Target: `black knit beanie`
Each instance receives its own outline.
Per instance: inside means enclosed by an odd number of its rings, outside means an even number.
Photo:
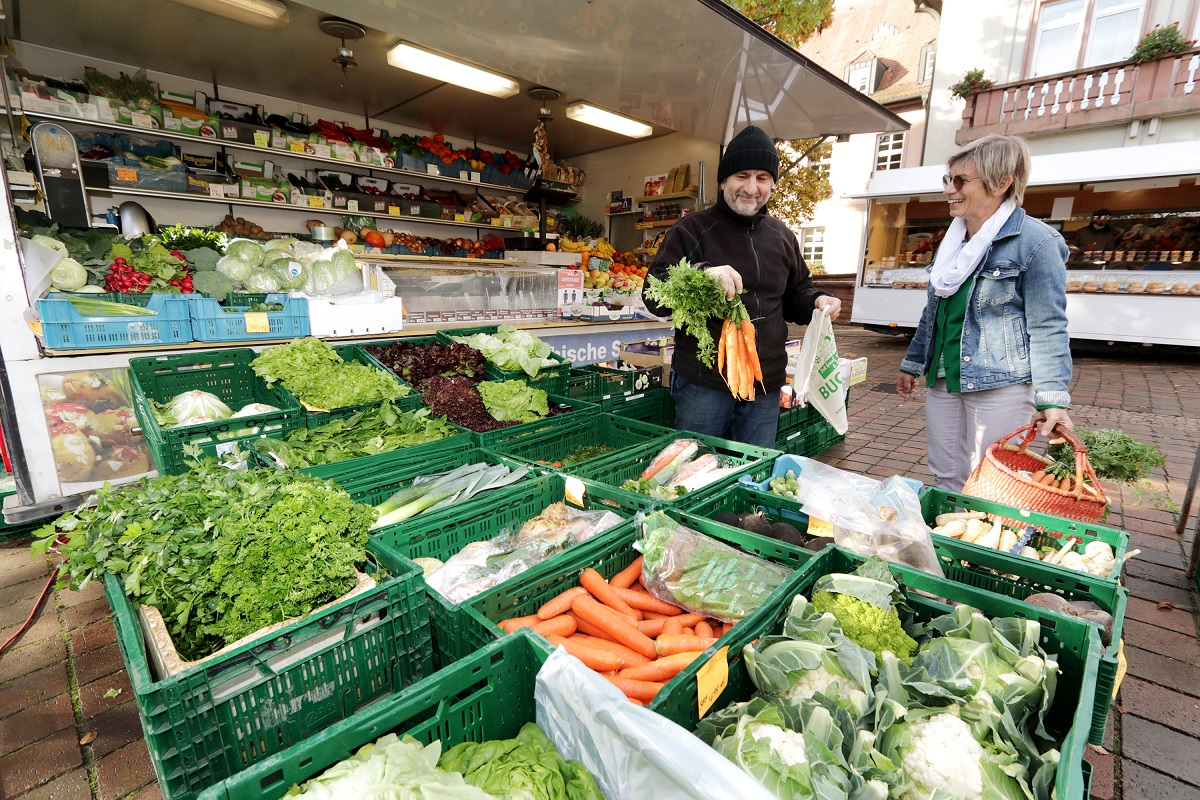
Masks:
[[[764,131],[756,126],[750,125],[738,133],[728,145],[719,163],[717,176],[718,184],[729,176],[743,170],[758,169],[768,171],[774,180],[778,182],[779,158],[774,142]]]

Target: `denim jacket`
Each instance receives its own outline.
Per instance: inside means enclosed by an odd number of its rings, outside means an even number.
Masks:
[[[1036,407],[1056,406],[1065,408],[1070,406],[1069,385],[1072,369],[1066,313],[1066,260],[1070,252],[1060,233],[1017,208],[1005,222],[973,276],[962,338],[961,391],[966,392],[991,389],[1013,384],[1033,383]],[[900,370],[920,377],[933,369],[933,332],[939,302],[931,283],[924,312]]]

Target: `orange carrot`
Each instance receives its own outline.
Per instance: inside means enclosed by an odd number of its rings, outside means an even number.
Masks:
[[[558,616],[538,623],[532,626],[533,630],[543,636],[556,635],[566,637],[574,633],[577,629],[577,624],[574,618],[565,614],[562,614]]]
[[[636,615],[633,610],[604,579],[594,568],[587,568],[582,571],[579,579],[580,585],[597,600],[622,614],[633,618],[634,623],[640,620],[640,616]]]
[[[591,669],[602,672],[621,668],[624,662],[620,657],[606,651],[593,647],[590,643],[577,639],[552,635],[547,637],[548,641],[555,647],[561,646]]]
[[[610,636],[600,629],[580,619],[573,612],[569,615],[575,619],[576,623],[576,631],[594,638],[612,640]]]
[[[665,622],[672,618],[666,617],[659,618],[648,618],[638,623],[638,630],[649,637],[654,638],[662,633]]]
[[[655,641],[655,650],[659,657],[668,656],[683,652],[702,651],[716,643],[717,639],[708,637],[662,634]]]
[[[679,620],[679,617],[675,617],[667,620],[664,624],[661,630],[661,633],[666,634],[679,634],[683,632],[684,626]]]
[[[507,619],[501,621],[497,624],[500,629],[506,633],[511,633],[523,627],[531,627],[540,621],[536,615]]]
[[[690,636],[695,636],[695,631],[693,627],[686,627],[682,630],[683,635]]]
[[[689,441],[685,439],[679,439],[663,449],[660,453],[642,473],[641,477],[647,479],[651,478],[669,464],[681,455],[690,445]]]
[[[726,358],[726,351],[727,341],[725,331],[731,320],[726,319],[723,324],[720,336],[718,340],[718,373],[723,374]]]
[[[589,596],[576,597],[573,606],[573,610],[578,618],[604,631],[615,641],[628,647],[648,658],[653,659],[657,655],[654,641],[628,622],[628,618],[601,603]]]
[[[702,655],[702,651],[691,651],[663,657],[655,661],[639,666],[628,665],[618,673],[620,677],[636,680],[657,681],[668,681],[685,668],[694,660]]]
[[[609,582],[610,586],[621,589],[628,589],[637,582],[641,574],[643,557],[639,555],[632,563],[614,576]]]
[[[542,620],[548,620],[570,610],[572,601],[578,596],[588,591],[582,587],[574,587],[561,593],[544,604],[537,611],[538,618]]]
[[[730,320],[725,329],[728,339],[727,346],[728,384],[733,395],[738,398],[741,379],[740,351],[737,346],[736,330]]]
[[[684,610],[677,606],[659,599],[648,593],[610,587],[613,592],[623,601],[632,608],[644,611],[650,611],[671,616],[682,614]]]
[[[746,343],[747,347],[750,365],[753,373],[754,379],[764,386],[761,366],[757,352],[756,339],[756,329],[748,316],[741,321],[741,332]]]
[[[617,677],[604,676],[613,684],[631,699],[647,703],[652,701],[664,684],[659,682],[640,681]]]
[[[739,374],[739,385],[740,395],[743,399],[752,400],[754,395],[754,390],[753,386],[754,376],[747,343],[740,330],[735,333],[735,341],[739,350],[740,369]]]
[[[585,637],[585,641],[592,646],[604,650],[620,657],[624,660],[625,667],[639,666],[652,663],[651,659],[629,648],[601,637]],[[583,636],[582,634],[576,633],[573,638]]]
[[[629,698],[627,694],[627,700],[633,704],[638,706],[645,707],[646,703],[642,702],[642,701],[635,698],[630,697]]]
[[[673,615],[664,614],[647,610],[642,610],[643,620],[661,620]],[[641,592],[638,594],[647,594],[649,593]]]
[[[716,638],[713,627],[706,621],[700,621],[695,626],[695,635],[710,638]],[[535,630],[538,628],[535,625]]]

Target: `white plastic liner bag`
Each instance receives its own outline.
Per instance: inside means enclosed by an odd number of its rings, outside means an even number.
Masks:
[[[536,721],[565,758],[580,761],[596,778],[607,800],[730,800],[776,800],[775,795],[685,729],[649,709],[634,705],[615,687],[559,647],[538,672],[535,687]]]
[[[806,330],[801,349],[794,362],[795,376],[793,380],[796,396],[804,404],[811,403],[839,434],[845,434],[848,429],[848,419],[846,409],[846,387],[842,379],[832,323],[824,309],[815,309]]]

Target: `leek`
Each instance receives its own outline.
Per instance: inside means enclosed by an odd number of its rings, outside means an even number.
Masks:
[[[397,491],[376,507],[378,517],[371,530],[377,529],[404,521],[426,511],[445,507],[467,500],[480,493],[512,484],[528,474],[528,469],[524,467],[514,470],[502,465],[490,466],[483,462],[463,466],[446,473],[415,478],[409,485]]]
[[[72,304],[81,315],[87,317],[118,316],[139,316],[154,315],[158,313],[139,306],[117,302],[95,299],[88,297],[70,297],[65,299]]]

